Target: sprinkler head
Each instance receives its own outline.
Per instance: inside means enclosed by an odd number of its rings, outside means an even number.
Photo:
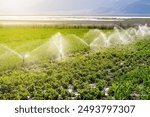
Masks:
[[[25,54],[24,53],[23,58],[25,58],[25,59],[30,57],[30,55],[29,54]]]
[[[23,65],[25,63],[25,59],[29,58],[30,56],[30,54],[22,54]]]

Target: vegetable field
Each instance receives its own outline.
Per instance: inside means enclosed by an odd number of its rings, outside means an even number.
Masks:
[[[60,27],[38,26],[1,26],[0,29],[0,99],[3,100],[62,100],[66,99],[71,100],[108,100],[119,99],[123,100],[132,99],[150,99],[150,36],[148,35],[139,36],[138,33],[134,38],[131,43],[123,44],[118,40],[114,40],[110,41],[109,48],[107,42],[102,43],[99,34],[106,38],[104,34],[109,35],[115,30],[109,29],[100,29],[84,27]],[[120,29],[118,33],[118,28],[115,34],[114,32],[109,38],[116,39],[120,33],[124,39],[130,40],[129,35],[122,35],[126,32],[122,29]],[[55,43],[55,38],[63,40]],[[134,30],[130,33],[131,36]],[[98,34],[99,38],[96,38]]]

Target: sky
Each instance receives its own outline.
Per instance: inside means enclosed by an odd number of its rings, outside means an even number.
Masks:
[[[0,0],[0,15],[116,15],[120,14],[123,15],[128,14],[149,15],[150,13],[150,0]]]

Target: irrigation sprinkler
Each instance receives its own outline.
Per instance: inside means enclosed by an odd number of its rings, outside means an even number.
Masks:
[[[23,66],[25,64],[25,60],[31,55],[27,54],[23,54],[22,56],[22,60]]]

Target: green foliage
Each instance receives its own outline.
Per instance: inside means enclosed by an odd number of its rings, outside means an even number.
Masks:
[[[29,99],[37,100],[53,100],[74,99],[89,100],[98,99],[96,100],[105,99],[150,99],[150,41],[149,37],[145,37],[145,39],[139,40],[132,44],[123,47],[109,48],[102,49],[94,53],[87,50],[85,48],[82,44],[77,46],[73,52],[69,57],[62,61],[57,61],[53,59],[47,58],[44,59],[40,62],[26,63],[22,66],[21,61],[15,64],[18,60],[14,57],[12,57],[13,62],[12,63],[16,65],[12,67],[6,67],[0,70],[0,99],[5,100],[13,99],[16,100],[31,100]],[[90,29],[86,28],[68,28],[32,27],[2,27],[0,30],[0,43],[4,43],[8,45],[17,51],[22,52],[27,50],[29,51],[47,41],[47,39],[57,32],[61,32],[65,36],[70,33],[81,37]],[[10,59],[8,62],[5,62],[5,66],[9,66],[11,63]],[[1,55],[5,58],[3,55],[3,51],[0,51],[0,57]],[[71,44],[78,44],[77,42],[73,43]],[[72,88],[69,90],[70,86]]]

